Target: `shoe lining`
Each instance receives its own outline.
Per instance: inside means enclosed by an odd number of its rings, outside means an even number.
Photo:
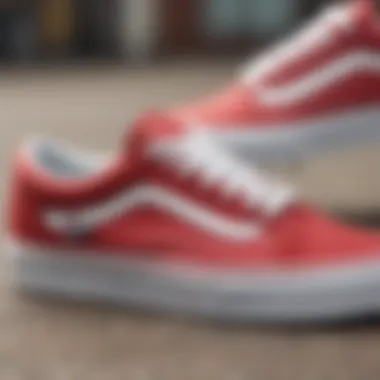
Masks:
[[[51,141],[34,141],[30,148],[31,157],[35,165],[52,176],[67,179],[77,179],[89,177],[99,171],[109,163],[110,158],[104,155],[100,155],[90,151],[83,151],[73,147]]]

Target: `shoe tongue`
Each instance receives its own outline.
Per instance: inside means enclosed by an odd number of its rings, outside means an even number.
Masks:
[[[151,112],[140,117],[131,127],[129,127],[124,140],[122,149],[127,153],[129,159],[135,160],[135,162],[143,159],[148,155],[151,148],[160,143],[174,141],[180,137],[184,132],[186,128],[183,124],[163,114],[155,112]]]
[[[372,17],[377,14],[377,9],[376,0],[355,0],[354,2],[354,6],[353,6],[359,14],[361,13],[370,17]]]
[[[352,0],[347,4],[341,6],[342,21],[345,21],[347,24],[355,27],[368,26],[376,21],[377,12],[375,0]]]
[[[320,41],[327,40],[332,27],[350,31],[365,28],[369,28],[377,22],[376,13],[377,15],[375,0],[352,0],[341,4],[333,4],[322,10],[318,16],[297,31],[279,44],[270,49],[260,56],[250,60],[240,73],[240,80],[244,83],[250,83],[276,70],[276,68],[281,67],[281,63],[290,62],[297,59],[299,52],[312,50]]]
[[[331,24],[341,28],[350,30],[371,25],[376,19],[376,15],[377,13],[375,0],[352,0],[339,4],[334,4],[326,8],[321,14],[318,20],[315,22],[329,20]]]

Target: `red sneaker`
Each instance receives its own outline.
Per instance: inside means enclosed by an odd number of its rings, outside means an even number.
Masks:
[[[215,136],[245,155],[257,159],[281,160],[288,157],[303,156],[320,152],[327,148],[380,139],[380,19],[375,9],[374,0],[357,0],[344,4],[330,6],[313,22],[282,44],[250,63],[237,83],[219,95],[195,104],[174,110],[172,115],[189,124],[209,127]]]
[[[344,317],[376,311],[380,308],[380,236],[335,223],[298,201],[292,189],[265,177],[259,171],[249,169],[217,147],[200,130],[181,131],[181,127],[160,116],[151,116],[136,125],[122,153],[97,171],[83,153],[65,149],[48,142],[33,142],[23,147],[15,157],[10,198],[9,231],[12,243],[9,247],[15,283],[24,289],[90,299],[97,299],[176,312],[185,312],[202,316],[235,320],[300,320]]]

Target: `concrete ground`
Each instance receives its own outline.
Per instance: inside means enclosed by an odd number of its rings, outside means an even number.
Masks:
[[[253,380],[295,380],[376,380],[380,378],[380,325],[376,321],[368,324],[328,327],[280,328],[259,326],[217,326],[138,313],[128,310],[117,310],[23,297],[13,291],[8,281],[6,265],[0,265],[0,379],[9,380],[104,380],[175,380]],[[96,148],[114,148],[130,121],[143,109],[156,107],[192,98],[228,80],[232,69],[227,65],[212,66],[186,63],[182,65],[174,64],[156,68],[122,69],[118,68],[98,69],[83,68],[41,71],[9,72],[0,75],[0,120],[1,196],[5,194],[11,152],[22,139],[31,134],[47,134]],[[378,161],[380,157],[378,146],[368,147],[348,152],[342,152],[307,163],[292,163],[281,169],[299,184],[305,196],[315,203],[325,207],[359,211],[380,208],[380,176]]]

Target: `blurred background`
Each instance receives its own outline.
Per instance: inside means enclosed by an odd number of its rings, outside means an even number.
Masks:
[[[144,109],[170,105],[201,96],[230,81],[242,59],[264,48],[273,41],[287,34],[312,16],[328,0],[0,0],[0,197],[6,193],[12,151],[29,134],[42,134],[64,139],[96,149],[113,149],[132,120]],[[257,326],[233,327],[204,325],[136,313],[21,298],[10,289],[5,265],[0,266],[0,380],[77,380],[175,380],[272,380],[378,380],[380,376],[380,330],[377,322],[346,326],[292,329]],[[380,207],[379,144],[331,154],[305,162],[288,162],[279,170],[297,183],[305,197],[325,210],[377,217]]]
[[[172,0],[4,0],[0,2],[0,59],[10,62],[72,60],[98,60],[121,61],[155,59],[162,57],[169,58],[180,55],[194,56],[244,54],[258,48],[291,29],[314,12],[315,8],[320,7],[326,0],[188,0],[182,1]]]

